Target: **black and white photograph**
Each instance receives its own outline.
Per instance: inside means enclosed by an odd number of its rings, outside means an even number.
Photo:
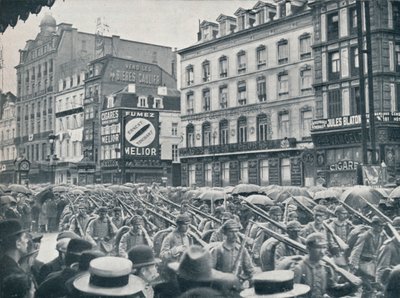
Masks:
[[[0,0],[0,298],[290,298],[400,298],[400,0]]]

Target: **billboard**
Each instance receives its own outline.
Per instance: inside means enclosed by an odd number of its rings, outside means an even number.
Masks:
[[[125,110],[123,113],[123,124],[124,128],[123,135],[123,143],[122,145],[125,158],[130,159],[160,159],[159,140],[159,112],[146,110]]]

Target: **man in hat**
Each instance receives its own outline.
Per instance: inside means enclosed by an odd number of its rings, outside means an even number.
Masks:
[[[56,250],[59,252],[57,257],[41,266],[37,279],[38,284],[42,283],[50,273],[62,270],[65,266],[65,256],[70,239],[78,239],[79,237],[78,235],[69,231],[65,231],[58,234],[56,240]]]
[[[72,215],[71,219],[70,220],[69,231],[71,231],[75,233],[81,237],[85,236],[85,232],[88,224],[90,220],[90,216],[87,213],[87,206],[84,204],[80,204],[78,207],[77,214]]]
[[[219,271],[236,274],[243,279],[251,279],[254,271],[254,267],[250,256],[246,247],[242,244],[238,242],[238,234],[240,227],[236,220],[230,219],[223,224],[222,229],[225,238],[224,241],[215,246],[211,251],[212,261],[212,267]],[[234,271],[239,267],[239,273]],[[244,238],[242,241],[246,241]]]
[[[276,247],[275,250],[275,265],[276,265],[285,257],[297,255],[301,255],[303,254],[299,251],[282,242],[279,242]],[[297,221],[291,221],[286,225],[287,233],[289,237],[289,238],[300,243],[304,242],[300,239],[299,234],[300,230],[301,232],[301,224]]]
[[[104,252],[107,253],[111,252],[113,248],[112,240],[117,231],[117,229],[111,220],[107,213],[108,211],[107,207],[100,207],[98,211],[99,217],[91,221],[88,225],[87,231],[87,235],[91,237],[96,244],[99,249]]]
[[[117,229],[121,228],[123,225],[124,219],[123,221],[122,215],[122,211],[121,207],[115,207],[113,210],[113,214],[112,221],[114,225],[115,225]]]
[[[258,231],[255,233],[256,237],[252,248],[253,258],[256,263],[259,264],[260,260],[260,253],[261,247],[265,240],[269,238],[268,234],[264,232],[261,228],[257,227],[253,227]],[[268,213],[271,219],[272,219],[277,222],[281,222],[282,217],[283,213],[281,208],[278,206],[272,206],[269,211]],[[268,223],[262,222],[264,223],[260,223],[261,226],[265,226],[265,227],[278,233],[282,233],[282,230],[278,228],[274,225],[268,222]]]
[[[383,222],[377,215],[372,218],[371,228],[360,235],[350,254],[349,261],[350,269],[355,273],[360,276],[363,281],[363,297],[373,297],[375,289],[373,288],[376,286],[375,281],[377,255],[384,242],[385,238],[383,231]]]
[[[203,231],[205,232],[205,231],[218,229],[222,225],[210,219],[205,223]],[[224,207],[223,206],[219,206],[215,208],[214,215],[212,215],[216,218],[221,220],[222,218],[223,213],[226,212]]]
[[[376,276],[376,282],[384,286],[387,284],[389,274],[396,265],[400,264],[400,246],[399,239],[393,238],[386,240],[379,251],[377,259]],[[392,226],[398,231],[400,231],[400,217],[396,217],[393,221]]]
[[[128,253],[128,259],[132,261],[132,273],[140,278],[145,281],[146,285],[144,292],[146,297],[153,297],[154,295],[153,285],[156,285],[156,280],[160,277],[156,265],[162,260],[155,259],[153,251],[151,247],[146,245],[138,245],[131,249]]]
[[[210,243],[213,242],[220,242],[224,240],[223,236],[224,236],[221,226],[218,229],[213,232],[210,238]],[[221,221],[222,227],[227,220],[232,219],[233,219],[233,215],[229,212],[223,212],[220,219]]]
[[[19,265],[21,258],[28,253],[28,246],[30,239],[29,234],[23,229],[21,223],[17,220],[11,219],[0,222],[0,235],[1,247],[3,251],[3,255],[0,259],[0,289],[4,279],[11,274],[18,273],[24,274],[24,272]]]
[[[338,237],[340,237],[343,241],[347,242],[348,236],[353,228],[353,227],[352,223],[348,220],[348,213],[346,209],[342,206],[338,206],[335,210],[336,219],[333,220],[330,224],[330,225],[332,229]]]
[[[179,214],[176,219],[176,228],[165,237],[162,243],[160,252],[160,256],[163,260],[167,262],[171,262],[179,260],[180,256],[184,253],[192,242],[191,238],[189,238],[188,233],[189,225],[191,221],[190,217],[186,214]]]
[[[36,285],[37,284],[38,284],[39,273],[41,268],[44,264],[43,262],[38,260],[37,257],[39,253],[41,242],[41,240],[43,236],[42,234],[29,234],[30,240],[28,244],[28,250],[27,254],[22,257],[19,262],[19,264],[23,269],[26,273],[31,274]]]
[[[325,235],[317,232],[307,236],[306,241],[306,245],[308,253],[296,266],[294,269],[294,282],[308,285],[311,289],[309,293],[305,297],[315,298],[318,297],[324,297],[325,294],[333,294],[344,293],[348,294],[356,290],[347,283],[341,284],[336,283],[336,277],[334,272],[331,267],[327,266],[322,262],[322,258],[325,256],[328,245]],[[342,296],[334,295],[334,297],[340,297]]]
[[[40,285],[36,292],[36,298],[49,298],[64,297],[68,294],[67,289],[65,285],[66,282],[77,274],[77,270],[71,267],[72,264],[78,262],[81,256],[84,251],[88,251],[92,249],[92,244],[86,240],[80,239],[71,239],[68,245],[65,257],[65,268],[59,271],[51,273]]]
[[[149,236],[143,226],[143,218],[138,215],[134,215],[130,221],[131,227],[129,231],[122,236],[119,244],[118,249],[119,256],[124,257],[128,257],[128,251],[137,245],[147,245],[152,247],[152,242]]]

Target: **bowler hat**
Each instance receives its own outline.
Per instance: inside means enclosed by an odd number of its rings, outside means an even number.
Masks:
[[[81,239],[71,239],[68,244],[67,249],[67,254],[80,255],[84,251],[92,249],[92,244],[88,241]]]
[[[86,271],[89,269],[89,265],[92,260],[96,258],[103,257],[106,255],[102,252],[98,250],[87,250],[89,251],[85,251],[80,255],[79,260],[77,263],[73,263],[71,266],[72,269],[75,269],[81,271]]]
[[[179,214],[176,218],[176,224],[187,224],[191,222],[191,220],[189,216],[185,214]]]
[[[12,236],[15,236],[19,234],[23,233],[27,231],[26,229],[23,229],[21,224],[18,220],[12,219],[8,220],[7,220],[0,222],[0,240],[4,240]]]
[[[273,271],[263,272],[255,274],[253,278],[254,287],[245,290],[241,292],[241,296],[246,298],[253,297],[278,298],[282,298],[295,297],[303,295],[310,291],[310,287],[307,285],[294,283],[294,272],[290,270],[275,270]]]
[[[73,282],[74,288],[81,292],[88,294],[102,296],[112,296],[116,297],[127,296],[139,293],[145,290],[145,283],[141,278],[131,274],[132,268],[132,262],[129,260],[124,258],[109,256],[96,258],[90,262],[89,271],[77,277]]]
[[[220,272],[212,268],[211,259],[211,255],[209,251],[202,247],[196,245],[192,245],[182,256],[180,262],[173,262],[168,264],[168,267],[174,271],[181,278],[186,280],[197,281],[201,282],[219,280],[230,279],[234,279],[234,275],[229,273]]]
[[[60,232],[57,236],[56,240],[58,241],[65,238],[76,239],[80,238],[77,234],[71,231],[64,231]]]
[[[63,238],[59,240],[58,240],[56,244],[56,250],[60,252],[66,253],[68,245],[71,240],[71,238]]]
[[[149,246],[145,245],[135,245],[128,253],[128,259],[132,261],[133,265],[133,268],[138,268],[155,264],[156,264],[162,261],[160,259],[156,259],[154,256],[153,250]]]

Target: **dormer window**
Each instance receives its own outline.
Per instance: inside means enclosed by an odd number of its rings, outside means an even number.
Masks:
[[[194,70],[193,65],[190,65],[186,67],[186,80],[187,86],[190,86],[194,84]]]
[[[147,97],[143,96],[139,96],[138,101],[138,105],[136,106],[141,107],[145,107],[147,108],[148,106]]]
[[[207,60],[202,63],[202,68],[203,82],[207,82],[210,81],[210,62]]]
[[[247,61],[246,60],[246,53],[245,51],[240,51],[237,55],[238,74],[242,73],[246,72]]]
[[[245,16],[244,14],[239,16],[238,17],[238,29],[241,30],[245,29]]]
[[[163,99],[161,98],[154,98],[154,101],[153,108],[158,109],[163,109]]]

